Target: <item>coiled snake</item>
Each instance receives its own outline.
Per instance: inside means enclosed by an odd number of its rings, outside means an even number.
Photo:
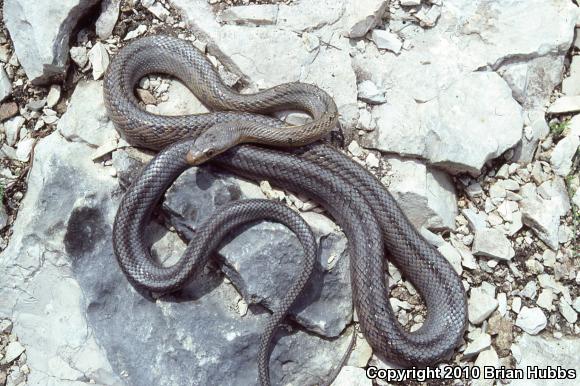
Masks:
[[[113,239],[116,256],[125,274],[135,285],[157,292],[166,292],[178,289],[202,267],[227,233],[243,223],[264,218],[285,223],[299,238],[305,251],[305,265],[297,281],[271,317],[262,336],[258,361],[260,383],[269,384],[268,363],[270,342],[275,328],[285,315],[309,276],[315,260],[316,248],[312,234],[301,218],[280,204],[264,200],[234,202],[208,220],[190,242],[183,257],[172,267],[164,267],[153,259],[143,235],[153,209],[175,178],[193,163],[209,161],[238,175],[255,180],[268,180],[280,187],[306,195],[320,203],[342,228],[348,238],[353,298],[362,332],[376,355],[405,366],[426,366],[450,357],[462,338],[467,322],[466,297],[461,280],[447,260],[414,229],[393,198],[376,178],[336,149],[319,141],[309,144],[325,135],[336,123],[338,115],[334,102],[325,92],[314,86],[298,83],[285,84],[254,94],[240,94],[225,86],[209,61],[189,42],[166,36],[150,36],[132,42],[118,53],[109,67],[104,80],[105,101],[110,117],[126,140],[133,145],[162,151],[148,164],[123,197],[114,224]],[[217,112],[198,115],[161,116],[150,113],[141,108],[133,90],[142,77],[152,73],[168,74],[180,80],[207,106]],[[386,259],[390,260],[417,289],[427,306],[427,315],[422,327],[410,333],[398,323],[389,301],[386,274]],[[312,122],[302,126],[285,127],[280,121],[264,114],[289,108],[305,110],[313,117]],[[302,146],[294,148],[274,149],[246,144],[227,149],[234,143],[251,141],[278,146]]]

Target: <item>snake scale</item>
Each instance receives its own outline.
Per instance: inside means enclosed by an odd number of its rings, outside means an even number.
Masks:
[[[136,40],[120,50],[109,66],[104,81],[105,101],[110,117],[124,138],[133,145],[161,151],[144,169],[125,194],[118,210],[113,231],[114,249],[122,270],[134,285],[157,292],[167,292],[177,290],[203,266],[226,234],[241,224],[262,219],[281,222],[296,234],[304,249],[304,266],[297,280],[268,321],[261,339],[258,358],[259,380],[262,385],[269,384],[268,362],[272,335],[310,275],[316,256],[316,246],[310,229],[294,212],[273,201],[253,200],[230,203],[203,224],[189,244],[183,257],[174,266],[164,267],[151,258],[150,248],[143,236],[154,207],[174,180],[193,163],[206,161],[246,178],[258,181],[267,180],[282,188],[304,194],[320,203],[342,228],[348,240],[353,298],[362,333],[378,356],[404,366],[427,366],[449,358],[461,341],[467,322],[466,296],[461,280],[447,260],[419,234],[381,183],[362,167],[333,147],[317,140],[335,126],[338,115],[335,104],[325,92],[314,86],[298,83],[285,84],[253,94],[240,94],[225,85],[212,65],[191,43],[167,36],[150,36]],[[213,112],[197,115],[161,116],[144,111],[135,96],[134,89],[143,76],[154,73],[165,74],[179,79]],[[387,276],[387,259],[393,263],[420,293],[427,307],[427,315],[421,328],[411,333],[399,324],[389,302]],[[285,127],[280,121],[267,115],[275,111],[288,108],[305,110],[314,119],[305,125]],[[244,144],[226,150],[219,147],[224,141],[256,142],[262,133],[273,137],[276,148]],[[214,150],[212,141],[219,145]],[[303,146],[288,148],[279,146]]]

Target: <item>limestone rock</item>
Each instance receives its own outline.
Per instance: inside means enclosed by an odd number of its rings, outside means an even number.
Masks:
[[[419,229],[424,226],[430,229],[453,229],[455,225],[455,217],[458,211],[453,183],[445,173],[432,169],[427,168],[422,162],[397,158],[389,158],[388,161],[392,167],[392,176],[390,180],[389,189],[413,224]]]
[[[485,256],[502,260],[510,260],[515,256],[515,252],[509,241],[502,231],[491,228],[476,230],[473,246],[473,254],[478,255]]]
[[[483,283],[481,287],[473,288],[470,291],[468,302],[468,313],[469,321],[473,324],[480,324],[489,317],[498,306],[498,302],[495,298],[495,288],[487,283]]]
[[[57,2],[39,2],[32,0],[5,0],[4,5],[4,20],[14,43],[16,54],[28,77],[34,84],[44,84],[55,78],[61,78],[66,71],[69,47],[70,36],[78,21],[90,8],[96,4],[98,0],[65,0]]]
[[[524,306],[519,313],[515,323],[516,326],[521,328],[522,330],[531,335],[536,335],[544,329],[547,325],[547,319],[543,311],[539,308],[529,308]]]

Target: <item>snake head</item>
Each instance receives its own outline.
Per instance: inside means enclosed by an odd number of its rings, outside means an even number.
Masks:
[[[217,124],[208,129],[195,139],[186,156],[186,160],[188,164],[195,166],[203,163],[226,151],[230,148],[240,143],[241,137],[238,131],[234,129],[233,125],[225,123],[226,124]]]

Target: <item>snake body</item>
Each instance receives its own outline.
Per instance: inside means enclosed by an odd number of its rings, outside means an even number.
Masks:
[[[222,235],[242,222],[263,218],[283,222],[300,237],[305,253],[305,266],[291,292],[274,314],[262,338],[258,360],[260,383],[269,384],[268,357],[271,335],[308,278],[313,250],[310,239],[301,222],[274,202],[252,201],[249,208],[228,207],[208,220],[188,246],[184,257],[173,267],[163,267],[153,261],[143,235],[153,209],[174,179],[189,166],[187,158],[201,133],[240,122],[239,127],[259,127],[262,132],[273,137],[275,146],[295,146],[322,137],[336,121],[336,108],[331,98],[317,87],[298,83],[283,85],[255,94],[240,94],[225,86],[209,61],[191,43],[166,36],[152,36],[137,40],[121,50],[109,66],[104,83],[106,107],[117,128],[130,144],[156,150],[164,149],[142,172],[123,197],[114,224],[113,239],[116,256],[125,274],[136,285],[155,291],[171,291],[179,288],[204,264],[210,252],[218,245]],[[255,180],[269,180],[279,187],[307,195],[321,204],[342,228],[348,239],[353,298],[362,332],[375,353],[384,359],[406,366],[426,366],[449,358],[461,341],[467,323],[466,296],[461,280],[447,260],[418,233],[382,184],[362,167],[331,146],[317,142],[292,149],[274,149],[246,144],[240,145],[212,158],[210,162],[241,176]],[[161,116],[149,113],[140,107],[134,95],[134,88],[141,77],[152,73],[163,73],[178,78],[205,104],[217,112],[199,115]],[[389,301],[386,258],[390,260],[417,289],[427,306],[427,314],[422,327],[413,332],[406,331],[398,322]],[[264,114],[290,107],[304,109],[314,118],[311,124],[291,127],[292,141],[281,122]],[[307,141],[298,135],[313,131]]]

